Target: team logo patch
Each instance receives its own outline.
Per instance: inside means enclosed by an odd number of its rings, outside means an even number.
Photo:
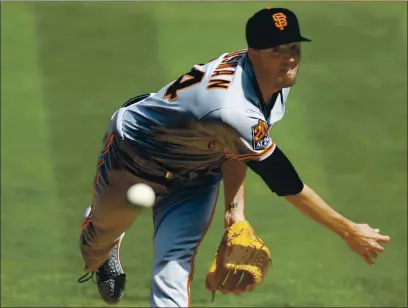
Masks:
[[[285,14],[281,13],[275,13],[277,14],[273,14],[272,17],[275,22],[275,25],[278,29],[283,30],[287,25],[287,16]]]
[[[271,143],[271,139],[269,136],[268,132],[269,128],[266,122],[261,120],[259,120],[257,125],[253,126],[252,127],[252,134],[253,146],[254,150],[261,150],[267,148]]]

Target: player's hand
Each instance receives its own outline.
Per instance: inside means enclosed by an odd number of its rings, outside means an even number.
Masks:
[[[354,224],[355,233],[345,236],[344,239],[350,248],[364,259],[366,263],[372,266],[379,253],[384,251],[384,247],[380,244],[386,243],[390,241],[390,237],[385,235],[381,235],[379,229],[375,229],[371,228],[368,224]]]
[[[236,222],[241,221],[246,221],[244,213],[241,212],[233,209],[232,209],[225,211],[224,222],[224,227],[227,228],[229,227]]]

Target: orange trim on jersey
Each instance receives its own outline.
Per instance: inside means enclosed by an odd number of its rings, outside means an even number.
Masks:
[[[83,221],[82,225],[81,226],[81,231],[85,231],[83,230],[89,225],[91,221],[91,218],[90,213]]]
[[[101,159],[97,162],[97,172],[93,183],[94,187],[99,184],[99,181],[101,176],[100,171],[100,167],[105,164],[104,160],[104,156],[109,152],[109,148],[113,143],[115,138],[113,134],[110,134],[106,143],[102,151]]]
[[[109,147],[112,143],[114,139],[114,134],[112,133],[108,135],[106,139],[107,139],[107,141],[102,151],[102,154],[105,154],[107,151]]]
[[[226,156],[229,158],[235,158],[239,160],[248,160],[246,159],[253,160],[258,160],[267,155],[270,154],[270,153],[274,148],[275,143],[273,141],[271,145],[271,146],[266,149],[260,153],[256,154],[240,154],[226,153]]]
[[[213,205],[213,209],[211,215],[211,216],[204,232],[201,238],[198,242],[194,251],[192,259],[190,263],[191,270],[190,274],[188,278],[187,285],[188,306],[190,308],[191,306],[191,301],[190,290],[191,282],[193,278],[194,270],[194,266],[195,260],[198,250],[198,249],[208,230],[210,226],[214,216],[217,203],[218,199],[219,193],[220,184],[218,184],[217,190],[217,194]]]
[[[239,55],[244,54],[246,53],[248,49],[240,49],[233,52],[229,53],[224,57],[233,57]]]
[[[93,182],[94,187],[92,191],[92,196],[91,209],[89,214],[83,221],[81,227],[81,232],[83,232],[87,226],[91,223],[92,219],[92,213],[94,205],[95,194],[96,192],[95,186],[99,184],[100,177],[101,177],[99,169],[104,163],[103,156],[107,154],[109,150],[109,148],[112,144],[113,143],[115,138],[113,133],[112,133],[108,135],[106,139],[107,141],[104,146],[101,152],[102,152],[101,158],[97,163],[97,170],[95,178]]]

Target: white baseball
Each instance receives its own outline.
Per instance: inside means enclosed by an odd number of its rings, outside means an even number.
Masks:
[[[154,206],[155,200],[155,193],[153,189],[148,185],[143,183],[139,183],[132,186],[128,189],[127,194],[128,201],[135,206],[146,208],[150,208]]]

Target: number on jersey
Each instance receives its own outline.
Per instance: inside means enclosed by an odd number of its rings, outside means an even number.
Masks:
[[[169,100],[171,102],[177,100],[178,96],[178,92],[184,90],[200,83],[202,80],[205,74],[205,72],[201,71],[196,68],[193,67],[191,71],[186,74],[182,75],[170,85],[167,89],[165,93],[164,98]]]

